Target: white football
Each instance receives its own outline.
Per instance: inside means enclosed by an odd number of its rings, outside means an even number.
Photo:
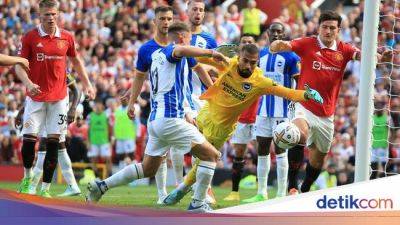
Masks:
[[[290,122],[281,122],[283,123],[278,124],[274,130],[273,133],[273,140],[276,146],[277,146],[282,149],[289,149],[295,146],[299,143],[300,139],[300,131],[296,125]]]

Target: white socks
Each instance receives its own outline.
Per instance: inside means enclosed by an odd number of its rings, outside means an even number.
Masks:
[[[45,151],[38,151],[37,158],[35,165],[33,169],[33,171],[31,183],[31,187],[35,189],[36,191],[36,188],[39,182],[42,177],[43,169],[43,165],[46,153]]]
[[[287,151],[283,153],[276,156],[277,166],[277,178],[278,186],[277,197],[281,197],[286,196],[287,191],[287,187],[288,183],[287,184],[288,176],[288,168],[289,170],[288,160]]]
[[[183,151],[178,150],[180,149],[171,148],[170,153],[172,164],[173,167],[176,180],[176,184],[179,184],[183,182],[183,166],[184,156]]]
[[[267,186],[268,176],[270,169],[271,160],[270,159],[270,155],[266,155],[268,156],[258,156],[257,172],[258,186],[258,193],[256,194],[266,195],[267,193]]]
[[[67,149],[62,149],[58,150],[58,162],[61,168],[62,174],[67,184],[71,186],[73,188],[79,188],[77,184],[73,173],[71,161],[66,150]]]
[[[134,163],[136,164],[131,164],[127,166],[110,177],[104,180],[105,184],[107,185],[108,189],[119,186],[127,184],[135,180],[144,178],[144,174],[142,164],[140,163]]]
[[[200,161],[197,171],[196,176],[196,187],[194,193],[193,199],[203,202],[205,200],[207,191],[209,186],[210,186],[214,173],[216,165],[216,162]]]
[[[48,183],[42,182],[42,186],[41,190],[43,191],[47,190],[45,191],[49,191],[51,183]]]
[[[167,161],[165,157],[162,162],[156,173],[155,177],[158,194],[158,195],[160,199],[165,197],[166,196],[167,196],[166,184],[167,174]]]

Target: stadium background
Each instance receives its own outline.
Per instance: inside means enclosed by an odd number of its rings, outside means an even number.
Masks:
[[[120,104],[119,97],[129,88],[131,79],[135,74],[134,66],[138,48],[154,34],[154,26],[151,21],[154,17],[154,8],[161,4],[170,4],[174,7],[176,19],[187,20],[184,10],[184,0],[167,1],[157,0],[127,0],[123,1],[111,0],[61,0],[59,26],[75,33],[79,53],[84,59],[86,68],[97,90],[97,97],[103,100],[110,125],[113,125],[113,113]],[[361,47],[363,5],[357,1],[326,1],[318,8],[314,9],[309,6],[314,1],[294,0],[278,0],[274,1],[258,1],[257,7],[263,10],[268,15],[268,19],[265,24],[260,24],[262,31],[273,21],[283,22],[287,28],[289,39],[316,34],[319,14],[322,9],[334,9],[342,15],[343,19],[340,35],[341,39]],[[332,175],[337,176],[337,186],[353,182],[358,92],[360,62],[351,62],[348,66],[340,94],[335,117],[335,136],[327,165],[332,169]],[[1,172],[0,181],[9,180],[19,181],[22,172],[20,149],[22,144],[19,132],[14,125],[14,118],[24,101],[25,90],[21,82],[17,80],[13,68],[0,67],[0,171],[11,171],[6,174]],[[39,23],[37,1],[33,0],[0,0],[0,52],[4,54],[15,55],[22,35]],[[246,1],[236,1],[226,9],[220,5],[225,1],[205,0],[207,12],[204,22],[204,28],[214,36],[219,44],[236,42],[240,36],[240,31],[242,27],[240,11],[246,7]],[[376,72],[375,101],[391,110],[390,116],[394,127],[400,127],[400,98],[395,94],[400,92],[400,82],[394,82],[400,79],[400,66],[378,65]],[[71,129],[67,136],[70,143],[68,151],[74,162],[87,162],[87,136]],[[224,147],[224,155],[218,166],[214,180],[214,184],[230,187],[228,183],[233,155],[233,148],[228,142]],[[139,162],[142,158],[146,139],[145,125],[150,107],[141,105],[141,112],[138,127],[137,147],[133,159]],[[389,141],[390,158],[400,157],[400,130],[393,127]],[[378,39],[378,46],[386,46],[400,51],[400,36],[380,33]],[[256,151],[253,143],[249,143],[245,166],[246,174],[256,174]],[[382,18],[380,30],[400,32],[400,22],[393,28],[393,17]],[[383,1],[380,14],[399,16],[399,9],[393,9],[394,1]],[[82,115],[81,126],[87,126],[86,117],[92,110],[93,103],[84,101],[82,105]],[[386,167],[381,169],[391,173],[398,173],[400,169],[400,161],[391,158]],[[263,31],[257,41],[260,48],[268,44],[267,33]],[[141,95],[145,100],[149,95],[149,85],[147,82]],[[275,180],[274,163],[268,184],[273,185]],[[400,65],[400,55],[394,58],[393,65]],[[118,171],[118,163],[114,156],[114,169]],[[186,167],[190,165],[190,157],[186,157]],[[395,95],[389,101],[389,94]],[[169,183],[173,184],[172,178]]]

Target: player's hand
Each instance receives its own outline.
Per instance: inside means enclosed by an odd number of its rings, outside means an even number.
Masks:
[[[120,97],[121,104],[122,103],[128,103],[130,98],[130,93],[128,90],[125,94]]]
[[[75,109],[71,109],[73,108],[69,109],[69,110],[67,114],[67,123],[70,124],[74,122],[75,121],[76,113]]]
[[[40,86],[31,82],[32,83],[30,83],[26,86],[30,95],[33,96],[35,96],[41,93]]]
[[[128,116],[132,121],[135,117],[135,108],[134,103],[131,103],[131,101],[128,105],[127,114]]]
[[[218,77],[219,71],[214,67],[210,67],[207,72],[208,72],[208,73],[211,78],[211,79],[216,78]]]
[[[192,124],[197,127],[197,123],[195,117],[194,119],[190,113],[186,113],[185,116],[186,121],[191,124]]]
[[[321,95],[320,96],[319,92],[313,89],[311,89],[307,84],[303,87],[305,87],[305,94],[304,94],[306,99],[311,99],[315,101],[320,104],[323,104],[323,99]]]
[[[19,112],[18,113],[14,120],[15,128],[17,129],[21,129],[22,127],[22,119],[23,113]]]
[[[229,59],[223,55],[223,54],[216,51],[213,51],[212,58],[217,62],[224,63],[222,64],[229,65]]]
[[[29,66],[29,61],[27,59],[20,57],[19,58],[19,62],[17,64],[19,65],[28,73],[30,69]]]

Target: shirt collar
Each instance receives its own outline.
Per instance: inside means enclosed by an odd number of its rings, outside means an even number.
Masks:
[[[333,45],[330,47],[328,47],[324,44],[323,43],[320,38],[319,35],[317,37],[319,45],[320,45],[321,49],[325,49],[326,48],[330,49],[334,51],[337,51],[337,44],[336,40],[334,40]]]
[[[41,24],[39,26],[38,24],[38,28],[37,26],[40,36],[43,37],[48,35],[44,30]],[[56,29],[55,34],[54,36],[58,38],[62,37],[61,36],[61,33],[59,28],[58,27],[57,25]]]

